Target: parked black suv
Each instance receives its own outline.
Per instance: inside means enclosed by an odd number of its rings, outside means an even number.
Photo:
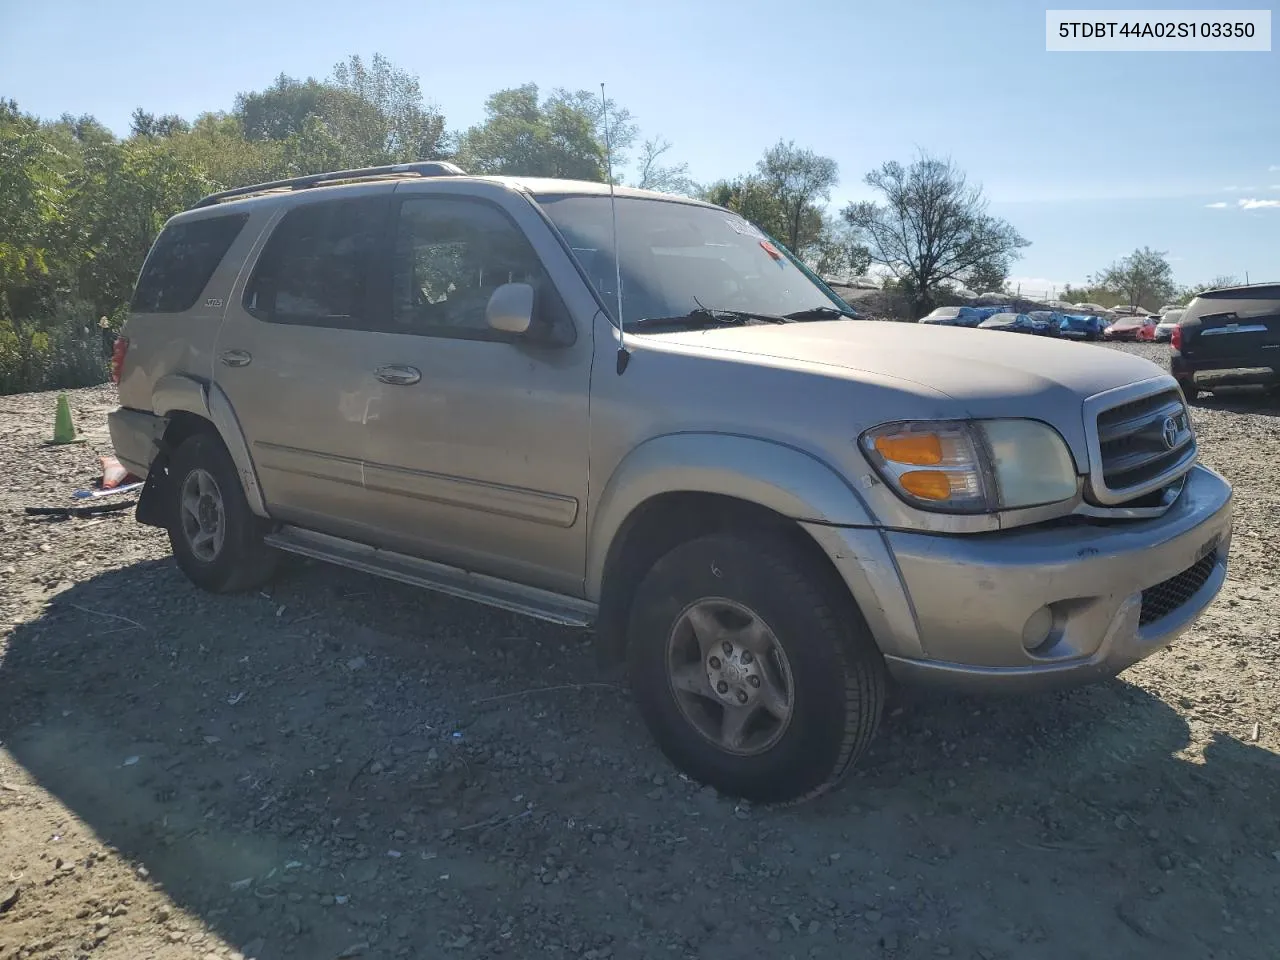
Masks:
[[[1203,390],[1213,391],[1217,386],[1262,384],[1280,387],[1280,283],[1223,288],[1202,293],[1189,304],[1172,334],[1170,368],[1189,401],[1194,401]]]

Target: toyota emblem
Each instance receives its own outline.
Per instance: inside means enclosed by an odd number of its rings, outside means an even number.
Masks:
[[[1165,419],[1162,428],[1162,437],[1166,448],[1171,450],[1175,447],[1180,432],[1177,419],[1171,416]]]

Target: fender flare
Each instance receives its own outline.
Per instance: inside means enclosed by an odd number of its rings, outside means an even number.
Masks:
[[[828,464],[807,452],[782,443],[742,435],[705,432],[660,435],[637,446],[616,466],[590,516],[585,590],[588,600],[599,601],[607,562],[613,541],[632,512],[655,496],[672,493],[707,493],[723,495],[764,507],[789,519],[844,526],[875,526],[871,515],[851,484]]]
[[[182,375],[166,375],[158,380],[152,394],[153,411],[160,416],[170,417],[176,412],[190,413],[211,423],[230,454],[237,469],[249,508],[256,516],[269,518],[248,445],[230,400],[216,383],[207,383]]]

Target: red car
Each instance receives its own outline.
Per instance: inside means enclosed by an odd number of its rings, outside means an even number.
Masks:
[[[1155,333],[1159,318],[1155,316],[1120,317],[1103,332],[1103,337],[1108,340],[1123,341],[1154,341]]]

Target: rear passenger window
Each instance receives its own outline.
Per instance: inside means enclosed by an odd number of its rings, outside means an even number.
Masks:
[[[380,240],[386,206],[385,198],[367,198],[309,203],[291,210],[283,217],[265,247],[245,291],[244,306],[253,316],[272,322],[337,327],[364,327],[369,313],[371,265]]]
[[[196,219],[170,224],[159,235],[142,268],[131,305],[131,310],[136,313],[173,313],[188,310],[196,303],[213,273],[249,218],[246,214]]]

